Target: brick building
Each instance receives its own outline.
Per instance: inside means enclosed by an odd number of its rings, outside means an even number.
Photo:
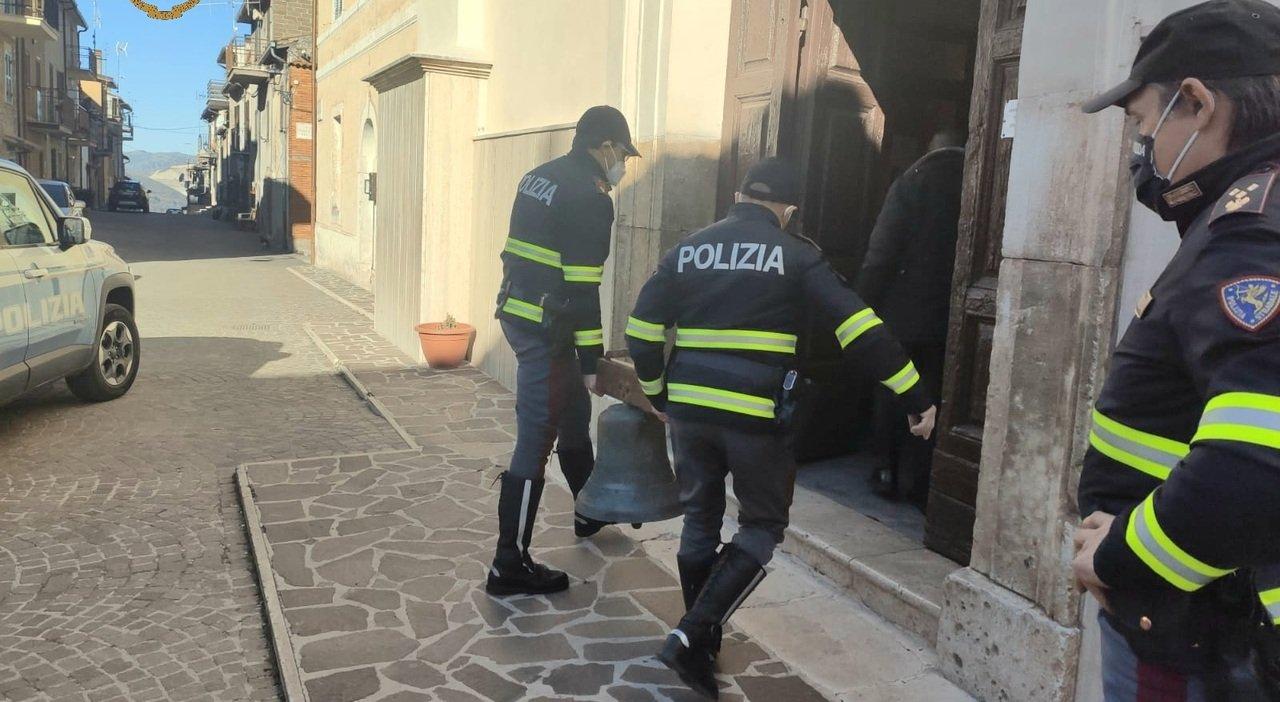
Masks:
[[[208,143],[211,204],[220,206],[225,216],[256,228],[266,246],[277,251],[312,252],[314,187],[313,155],[314,91],[312,20],[312,3],[305,0],[244,0],[237,15],[237,22],[248,27],[246,34],[237,33],[216,57],[226,71],[225,81],[211,81],[203,117],[210,125]]]

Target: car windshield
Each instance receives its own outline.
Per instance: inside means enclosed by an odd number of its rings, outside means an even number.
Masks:
[[[41,183],[42,188],[48,193],[59,207],[70,207],[70,202],[66,186],[60,183]]]
[[[125,183],[121,183],[117,186],[121,192],[130,193],[135,193],[140,191],[140,184],[127,182]]]

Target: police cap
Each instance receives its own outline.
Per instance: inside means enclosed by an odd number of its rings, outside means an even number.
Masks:
[[[576,135],[578,139],[588,139],[598,143],[607,140],[623,148],[628,155],[637,157],[641,155],[632,142],[629,126],[624,115],[613,106],[601,105],[590,108],[583,113],[576,126]]]
[[[1113,105],[1121,104],[1145,84],[1178,82],[1190,77],[1205,79],[1220,79],[1280,74],[1280,8],[1262,0],[1211,0],[1172,14],[1162,20],[1142,42],[1133,64],[1129,78],[1086,102],[1082,108],[1085,113],[1094,113]]]
[[[749,169],[739,189],[740,193],[754,199],[798,206],[800,202],[801,188],[800,178],[797,170],[787,162],[775,157],[771,157],[760,161]]]

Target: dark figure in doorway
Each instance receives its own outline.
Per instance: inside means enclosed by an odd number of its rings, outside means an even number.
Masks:
[[[933,137],[929,152],[912,165],[891,187],[870,239],[869,247],[858,281],[858,291],[900,339],[908,356],[915,360],[927,392],[934,397],[940,396],[964,166],[964,138],[959,132],[943,131]],[[923,508],[927,498],[933,443],[912,437],[902,422],[898,399],[890,392],[877,392],[875,404],[875,450],[881,460],[871,478],[879,494],[910,500]]]

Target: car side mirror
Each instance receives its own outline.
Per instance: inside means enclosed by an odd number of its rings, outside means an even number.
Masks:
[[[83,244],[91,239],[91,225],[88,219],[83,217],[65,217],[59,221],[59,243],[62,249],[66,250],[74,246]]]

